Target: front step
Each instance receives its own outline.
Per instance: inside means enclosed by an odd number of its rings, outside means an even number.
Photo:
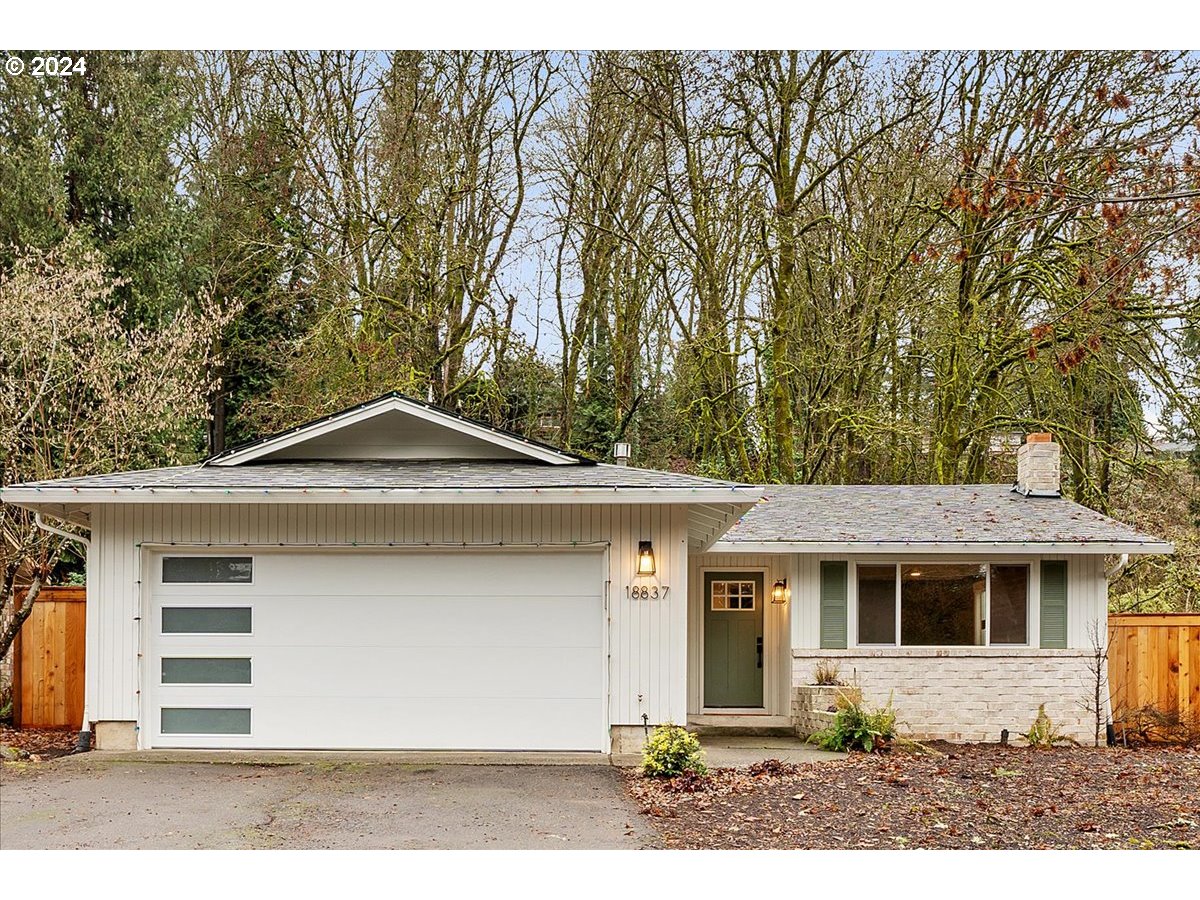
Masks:
[[[766,726],[706,726],[688,725],[687,730],[701,737],[747,736],[760,737],[795,737],[795,729],[788,727]]]
[[[795,736],[795,729],[789,717],[769,715],[735,715],[708,714],[690,716],[686,729],[700,736],[741,736],[778,737]]]

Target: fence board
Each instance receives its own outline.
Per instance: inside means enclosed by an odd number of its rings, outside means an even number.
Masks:
[[[19,727],[80,727],[83,714],[86,595],[84,587],[45,587],[37,598],[29,618],[22,627],[14,645],[13,670],[14,723]]]
[[[1138,711],[1150,707],[1195,727],[1200,725],[1200,614],[1181,613],[1177,614],[1114,614],[1109,616],[1109,683],[1114,722],[1118,724],[1133,717]]]

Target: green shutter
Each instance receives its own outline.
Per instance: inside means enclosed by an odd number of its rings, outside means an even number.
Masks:
[[[820,566],[820,645],[822,649],[845,649],[847,645],[847,561],[821,561]]]
[[[1067,648],[1067,561],[1043,560],[1041,564],[1040,595],[1040,647],[1045,648]]]

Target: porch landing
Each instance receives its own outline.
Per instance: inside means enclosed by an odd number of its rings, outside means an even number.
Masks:
[[[820,750],[794,736],[723,735],[706,738],[702,735],[700,739],[705,750],[707,762],[710,767],[739,767],[751,765],[769,759],[776,759],[788,763],[803,763],[835,760],[844,758],[845,754]]]

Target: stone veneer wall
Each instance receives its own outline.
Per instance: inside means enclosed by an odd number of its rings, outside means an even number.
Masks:
[[[795,685],[793,689],[791,708],[792,723],[798,736],[807,737],[825,728],[833,723],[840,696],[852,701],[861,700],[858,690],[850,686],[808,685]]]
[[[828,659],[840,666],[841,681],[860,686],[866,704],[881,707],[891,695],[901,734],[919,740],[998,741],[1001,729],[1008,729],[1014,740],[1033,723],[1040,703],[1063,734],[1088,745],[1093,741],[1094,715],[1083,707],[1094,689],[1088,665],[1091,653],[1086,650],[973,648],[967,649],[901,649],[793,650],[794,698],[811,681],[813,668],[819,660]]]

